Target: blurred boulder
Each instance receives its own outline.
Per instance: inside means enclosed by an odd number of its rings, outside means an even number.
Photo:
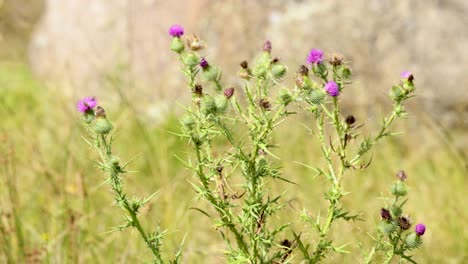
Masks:
[[[260,49],[265,38],[273,42],[273,52],[290,66],[290,71],[294,71],[303,63],[308,52],[312,47],[321,48],[327,52],[338,51],[351,63],[355,74],[354,92],[348,94],[350,101],[357,105],[364,105],[383,99],[391,85],[398,81],[400,72],[408,70],[414,73],[418,87],[418,97],[413,103],[413,109],[432,114],[449,125],[468,126],[467,102],[468,40],[468,2],[463,0],[426,0],[404,1],[378,0],[345,2],[336,0],[324,1],[302,0],[287,1],[273,0],[250,1],[246,0],[226,1],[204,0],[173,1],[153,0],[47,0],[47,8],[30,45],[30,60],[36,72],[46,80],[63,86],[66,91],[83,93],[87,92],[98,93],[107,86],[110,77],[133,95],[137,94],[151,101],[174,101],[184,89],[183,77],[177,69],[174,55],[168,49],[170,39],[167,35],[167,28],[175,22],[185,26],[187,34],[194,32],[210,44],[204,52],[209,60],[221,66],[226,72],[224,81],[236,85],[237,79],[229,77],[237,71],[240,61],[253,58]]]

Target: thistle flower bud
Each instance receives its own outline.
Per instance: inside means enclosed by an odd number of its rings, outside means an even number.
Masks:
[[[283,64],[279,63],[274,63],[271,68],[271,72],[274,78],[277,79],[282,79],[285,75],[287,71],[287,69]]]
[[[398,181],[394,183],[391,188],[391,193],[396,196],[405,196],[407,194],[407,190],[405,184],[403,182],[399,181]]]
[[[391,212],[391,216],[392,214],[393,218],[397,218],[401,216],[402,212],[402,209],[399,207],[394,205],[394,207],[393,205],[390,210]]]
[[[422,244],[422,240],[420,236],[419,236],[415,233],[411,233],[406,237],[405,242],[406,246],[410,249],[414,249],[419,248]]]
[[[318,105],[322,103],[324,101],[326,94],[324,91],[320,90],[312,90],[306,97],[307,102],[314,105]]]
[[[194,66],[200,63],[200,58],[198,55],[198,54],[192,52],[189,52],[182,54],[182,62],[187,66]]]
[[[118,168],[120,160],[119,157],[118,157],[114,155],[109,159],[108,163],[109,161],[109,165],[113,168]]]
[[[200,67],[204,70],[208,68],[209,66],[209,65],[206,59],[202,57],[200,63],[199,62]]]
[[[181,53],[185,50],[185,46],[182,40],[178,37],[174,37],[171,42],[170,49],[175,52],[180,54]]]
[[[379,227],[383,234],[384,233],[385,235],[389,235],[397,230],[397,226],[395,224],[391,222],[384,221],[382,222],[381,222]]]
[[[95,117],[96,117],[95,121],[93,125],[93,128],[96,133],[104,135],[109,133],[112,130],[113,126],[110,121],[107,120],[105,110],[101,106],[97,106],[95,113]]]
[[[195,127],[196,123],[192,116],[184,116],[186,117],[182,118],[181,122],[184,128],[188,131],[192,131]]]
[[[292,95],[290,91],[286,89],[281,89],[279,93],[279,102],[284,106],[286,106],[293,101],[293,99]]]
[[[341,66],[339,70],[339,75],[340,75],[342,79],[350,79],[352,72],[350,68],[346,66]]]
[[[233,96],[235,90],[232,86],[231,88],[229,88],[225,90],[224,91],[223,93],[226,98],[229,99]]]
[[[263,47],[263,51],[270,53],[272,49],[272,46],[271,41],[267,40],[264,43]]]
[[[228,105],[228,99],[227,97],[223,95],[220,95],[215,98],[216,111],[216,115],[217,114],[225,113],[227,111]]]
[[[217,112],[217,107],[215,99],[211,96],[204,96],[201,103],[201,110],[202,114],[206,116],[211,115],[215,115]]]
[[[96,119],[93,126],[94,131],[98,134],[106,135],[107,134],[113,129],[113,126],[110,121],[109,122],[106,118],[100,117],[98,118],[96,118]]]

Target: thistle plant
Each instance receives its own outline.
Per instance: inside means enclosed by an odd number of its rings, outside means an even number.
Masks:
[[[339,97],[350,83],[351,70],[340,54],[332,54],[327,60],[320,49],[312,49],[307,59],[309,66],[301,65],[295,79],[295,88],[289,89],[281,84],[287,74],[287,67],[276,57],[272,56],[272,45],[270,41],[264,42],[263,51],[250,68],[247,61],[242,61],[239,77],[244,80],[242,89],[244,98],[233,96],[235,88],[226,88],[221,79],[221,70],[198,52],[204,47],[196,36],[184,43],[182,27],[175,25],[168,31],[172,37],[171,50],[178,54],[181,68],[187,79],[187,85],[192,94],[193,106],[186,108],[186,115],[181,119],[182,129],[181,137],[189,140],[194,151],[194,157],[183,161],[194,173],[197,182],[193,184],[199,198],[207,201],[217,213],[216,217],[200,209],[205,214],[213,218],[217,229],[226,243],[226,254],[230,263],[283,263],[293,261],[295,249],[302,254],[304,263],[317,263],[323,260],[331,251],[345,253],[344,247],[335,245],[329,236],[338,220],[353,221],[360,218],[342,206],[341,199],[347,194],[342,181],[355,170],[366,169],[371,163],[372,148],[384,138],[395,135],[389,128],[396,119],[405,117],[404,101],[412,97],[415,89],[413,75],[408,72],[403,73],[400,83],[391,88],[390,97],[393,103],[393,111],[383,120],[377,134],[363,137],[358,131],[364,124],[358,124],[354,116],[342,116]],[[281,195],[273,196],[266,187],[267,181],[278,179],[287,181],[273,161],[276,157],[273,150],[276,146],[272,140],[273,131],[287,117],[293,114],[292,106],[312,115],[316,121],[316,129],[311,131],[318,137],[322,154],[326,165],[322,167],[310,166],[318,176],[326,177],[328,184],[325,195],[328,205],[326,216],[312,215],[305,210],[301,218],[310,223],[318,235],[317,241],[303,241],[302,232],[293,232],[294,240],[279,240],[278,235],[289,227],[290,222],[277,226],[270,224],[270,219],[282,208]],[[240,175],[242,180],[234,188],[232,183],[236,175]],[[404,249],[391,254],[403,256]],[[272,92],[278,87],[283,87],[275,93],[279,96],[274,97]],[[421,237],[408,236],[407,240],[417,240]]]
[[[322,168],[310,166],[316,171],[318,176],[324,176],[328,181],[328,191],[324,194],[328,204],[327,214],[325,218],[318,216],[314,217],[304,211],[303,220],[310,222],[318,234],[319,238],[313,245],[301,242],[297,236],[304,258],[310,263],[316,263],[325,258],[329,251],[345,253],[344,246],[335,246],[329,238],[329,234],[337,220],[353,221],[359,219],[357,215],[342,207],[340,200],[348,193],[344,190],[343,181],[344,177],[348,176],[354,170],[367,168],[371,162],[371,157],[366,160],[366,156],[379,141],[387,137],[396,135],[389,130],[390,125],[398,118],[406,117],[403,103],[411,97],[414,91],[413,75],[408,72],[403,73],[401,83],[391,88],[390,97],[393,102],[393,110],[389,116],[385,117],[377,134],[360,138],[359,130],[364,124],[356,124],[356,118],[351,115],[345,117],[341,115],[339,95],[344,92],[350,83],[351,71],[340,54],[332,54],[328,60],[324,60],[323,51],[316,49],[312,49],[307,59],[310,69],[304,65],[300,67],[296,77],[296,91],[301,102],[300,106],[307,112],[311,113],[315,119],[317,128],[311,132],[317,135],[320,142],[320,147],[326,165]]]
[[[422,237],[425,233],[427,227],[421,223],[416,225],[413,231],[410,231],[412,226],[412,219],[406,214],[404,214],[403,208],[408,199],[404,199],[407,194],[407,189],[404,182],[407,178],[407,174],[401,170],[396,175],[397,179],[391,186],[390,191],[393,197],[383,198],[386,206],[380,210],[381,221],[378,227],[378,233],[376,238],[374,238],[375,246],[366,254],[365,263],[371,263],[377,260],[381,263],[390,263],[393,259],[398,258],[412,263],[416,263],[410,254],[414,250],[423,245]]]
[[[307,65],[301,65],[294,78],[294,87],[288,88],[286,83],[288,69],[278,57],[273,56],[271,41],[265,42],[259,55],[253,62],[241,61],[238,74],[243,86],[235,87],[226,84],[222,77],[222,71],[213,61],[202,54],[206,44],[196,36],[184,39],[184,28],[179,25],[173,25],[168,32],[172,39],[170,49],[178,56],[181,70],[186,77],[187,89],[191,94],[192,104],[185,108],[185,115],[180,119],[181,131],[178,135],[188,141],[192,150],[187,157],[178,157],[192,172],[195,180],[191,181],[197,200],[204,200],[211,209],[195,208],[212,220],[215,229],[223,240],[226,259],[230,263],[320,263],[333,253],[348,253],[348,249],[332,240],[332,232],[339,229],[339,220],[350,221],[363,220],[361,214],[351,213],[352,209],[344,208],[342,198],[348,194],[343,181],[357,170],[364,170],[371,165],[373,148],[382,140],[395,135],[390,129],[394,121],[407,116],[404,103],[413,96],[415,90],[413,74],[406,72],[402,73],[400,82],[391,88],[389,95],[393,105],[392,111],[384,118],[375,134],[367,135],[362,131],[363,125],[352,115],[342,115],[340,97],[351,83],[352,71],[342,55],[333,53],[326,58],[322,50],[312,49],[306,59]],[[279,212],[283,209],[282,194],[274,194],[268,186],[278,181],[293,182],[283,176],[276,153],[278,146],[273,137],[279,125],[290,116],[296,114],[311,115],[316,126],[309,131],[317,137],[323,160],[323,166],[308,165],[306,160],[299,162],[314,171],[314,176],[323,177],[327,207],[325,214],[304,209],[300,215],[310,228],[296,231],[291,222],[279,220]],[[121,164],[118,157],[112,152],[113,136],[113,125],[108,119],[103,108],[98,106],[95,98],[84,98],[78,105],[78,110],[83,113],[83,121],[91,135],[88,143],[99,155],[98,167],[108,174],[106,181],[114,193],[115,204],[125,212],[124,221],[116,230],[135,228],[154,256],[154,263],[164,263],[161,247],[165,232],[158,227],[155,232],[147,232],[140,223],[139,210],[152,198],[129,198],[124,189],[124,176],[128,163]],[[368,263],[379,261],[387,263],[397,258],[415,263],[410,253],[421,246],[426,227],[422,224],[416,225],[414,232],[409,231],[412,222],[403,212],[407,190],[405,184],[406,174],[400,171],[391,189],[393,198],[385,198],[385,207],[381,209],[382,220],[379,225],[374,247],[365,253],[363,262]],[[169,263],[180,263],[181,249]]]
[[[144,198],[129,198],[124,189],[124,175],[127,171],[126,169],[131,161],[121,164],[119,157],[112,152],[112,145],[115,139],[112,133],[114,126],[107,118],[106,112],[101,106],[97,106],[97,100],[93,97],[86,97],[78,102],[77,109],[83,114],[82,120],[89,133],[89,138],[84,140],[99,154],[98,167],[108,175],[105,181],[111,188],[114,198],[115,205],[122,209],[124,213],[123,217],[124,223],[114,228],[114,231],[121,231],[128,228],[133,228],[138,232],[148,248],[150,249],[153,256],[153,263],[157,264],[168,263],[181,263],[181,248],[175,255],[174,260],[165,262],[161,251],[161,247],[163,243],[163,238],[166,232],[161,230],[160,226],[157,226],[155,231],[151,232],[146,231],[142,225],[139,218],[140,209],[152,199],[156,193]]]
[[[197,182],[193,184],[199,198],[207,201],[218,214],[213,217],[216,228],[226,243],[226,254],[230,263],[276,263],[285,261],[290,253],[289,245],[278,241],[277,236],[289,223],[271,228],[268,224],[270,218],[282,207],[278,202],[280,196],[272,197],[266,191],[265,182],[271,179],[281,179],[278,169],[270,160],[275,155],[270,151],[274,146],[271,139],[273,130],[286,117],[290,114],[285,107],[290,102],[285,101],[287,96],[283,95],[283,103],[275,104],[271,90],[281,82],[287,70],[285,66],[278,59],[271,56],[271,43],[267,41],[253,69],[250,69],[247,62],[241,62],[241,75],[245,80],[244,93],[247,98],[245,103],[238,100],[234,88],[225,86],[222,82],[220,69],[210,61],[200,55],[201,46],[197,45],[198,40],[189,40],[186,48],[180,34],[173,34],[179,26],[173,26],[169,33],[174,37],[170,48],[179,55],[182,70],[187,78],[187,85],[192,94],[194,106],[186,108],[186,115],[181,121],[183,129],[180,136],[189,140],[194,151],[194,160],[190,159],[184,162],[194,173]],[[232,182],[236,174],[241,176],[241,183],[234,186]],[[216,151],[216,145],[225,147],[224,151],[220,153]],[[245,133],[239,135],[240,126]],[[210,213],[198,209],[208,216]]]

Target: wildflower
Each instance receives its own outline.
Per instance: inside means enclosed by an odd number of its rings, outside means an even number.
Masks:
[[[391,216],[390,211],[384,208],[382,208],[380,213],[382,218],[382,219],[387,220],[385,221],[391,220]]]
[[[413,78],[413,77],[412,73],[408,71],[405,71],[401,73],[400,76],[404,79],[405,79],[409,80]]]
[[[85,97],[78,102],[77,107],[78,111],[83,113],[87,112],[91,110],[95,107],[97,106],[97,99],[96,101],[95,97]]]
[[[348,115],[345,119],[346,124],[351,125],[355,123],[356,119],[353,115]]]
[[[193,38],[191,39],[188,38],[186,41],[189,48],[193,51],[197,51],[202,49],[205,48],[206,45],[197,37],[199,36],[193,35]]]
[[[265,110],[270,110],[271,106],[270,102],[267,99],[263,98],[259,100],[259,104],[261,107],[262,108]]]
[[[329,57],[328,60],[331,65],[336,66],[340,66],[343,62],[344,57],[341,54],[333,52]]]
[[[324,88],[327,93],[331,96],[333,97],[337,97],[339,94],[339,88],[337,83],[333,81],[329,81],[325,86]]]
[[[405,216],[398,218],[398,224],[402,230],[408,230],[411,226],[411,220],[407,217],[403,217]]]
[[[235,89],[231,87],[232,88],[229,88],[225,90],[224,91],[224,96],[228,99],[229,99],[233,96]]]
[[[199,64],[202,69],[206,69],[209,65],[205,58],[201,58],[201,60]]]
[[[174,37],[179,37],[183,35],[184,33],[184,28],[181,26],[177,24],[175,24],[170,27],[168,32],[169,34],[170,35]]]
[[[309,54],[307,58],[307,62],[310,64],[321,64],[323,61],[323,51],[322,51],[318,49],[312,49]]]
[[[271,41],[267,40],[266,40],[263,46],[263,51],[270,53],[272,49],[272,46]]]
[[[244,60],[244,61],[241,62],[240,65],[243,69],[248,69],[248,62]]]
[[[407,178],[407,173],[406,175],[405,171],[401,170],[397,172],[396,177],[402,182],[406,180]]]
[[[302,76],[307,76],[309,72],[309,70],[305,65],[301,65],[298,71],[298,75],[299,74]]]
[[[420,236],[424,235],[426,228],[427,227],[423,224],[417,224],[415,228],[415,233],[419,236]]]
[[[195,85],[192,92],[197,96],[200,97],[203,95],[203,87],[199,84],[195,84]]]

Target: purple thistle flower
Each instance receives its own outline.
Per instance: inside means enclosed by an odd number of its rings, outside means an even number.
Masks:
[[[318,49],[312,49],[309,54],[307,58],[307,62],[310,64],[318,64],[322,63],[324,59],[323,58],[323,51]]]
[[[179,37],[183,35],[184,33],[184,28],[181,26],[177,24],[175,24],[170,27],[168,32],[169,34],[170,35],[174,37]]]
[[[209,65],[206,59],[205,58],[201,58],[201,60],[199,64],[202,69],[206,69]]]
[[[266,40],[263,46],[263,51],[267,52],[271,52],[272,48],[272,45],[270,40]]]
[[[96,97],[85,97],[78,102],[77,107],[78,111],[84,113],[91,110],[95,107],[97,106],[97,100],[94,98]]]
[[[426,226],[423,224],[417,224],[415,228],[415,230],[416,234],[420,236],[424,235],[424,234],[426,230]]]
[[[408,71],[405,71],[401,73],[400,76],[405,79],[409,79],[410,77],[411,75],[412,77],[412,73]]]
[[[325,90],[330,96],[335,97],[339,95],[339,88],[337,83],[333,81],[329,81],[325,86],[324,88]]]

